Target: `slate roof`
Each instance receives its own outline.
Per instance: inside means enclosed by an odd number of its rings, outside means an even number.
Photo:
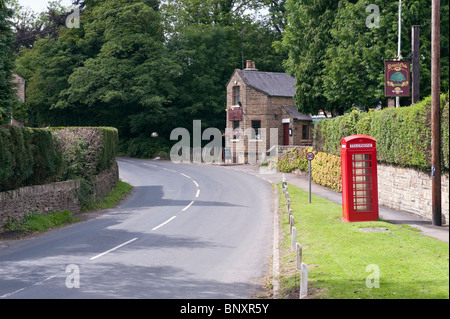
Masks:
[[[246,84],[270,96],[293,97],[295,93],[295,78],[285,73],[268,72],[264,72],[251,70],[236,70]]]
[[[282,105],[282,106],[293,119],[295,120],[312,121],[312,117],[310,115],[306,115],[298,112],[298,110],[296,106],[292,105]]]

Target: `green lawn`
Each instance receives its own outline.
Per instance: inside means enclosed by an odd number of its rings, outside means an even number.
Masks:
[[[313,195],[311,204],[308,204],[308,193],[289,184],[289,192],[295,219],[295,226],[298,233],[297,240],[303,247],[303,262],[309,266],[309,292],[312,298],[349,299],[434,298],[449,298],[449,245],[423,235],[413,229],[381,221],[360,223],[346,223],[341,221],[342,206]],[[281,184],[279,184],[281,216],[284,240],[281,245],[280,286],[280,298],[298,297],[299,281],[299,272],[295,269],[296,253],[290,251],[291,240],[284,196],[281,191]],[[359,227],[382,227],[390,230],[383,232],[362,232]],[[367,288],[366,281],[370,284],[376,283],[374,269],[379,269],[379,288]]]

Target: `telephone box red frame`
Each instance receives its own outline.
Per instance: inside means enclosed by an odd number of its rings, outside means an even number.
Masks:
[[[378,202],[377,167],[377,161],[376,140],[372,137],[364,135],[353,135],[341,139],[341,163],[343,220],[346,222],[353,222],[376,221],[379,215]]]

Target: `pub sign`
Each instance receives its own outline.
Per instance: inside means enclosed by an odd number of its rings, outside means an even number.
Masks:
[[[410,61],[385,61],[385,97],[391,97],[410,96]]]

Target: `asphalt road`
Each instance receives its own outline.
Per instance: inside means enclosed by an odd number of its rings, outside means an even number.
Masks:
[[[135,186],[132,193],[119,207],[100,213],[99,217],[45,233],[36,237],[17,241],[0,242],[0,298],[189,298],[251,298],[260,293],[264,283],[262,277],[270,273],[273,229],[272,190],[268,182],[249,174],[221,167],[191,164],[176,164],[165,161],[155,161],[119,158],[120,178]]]

